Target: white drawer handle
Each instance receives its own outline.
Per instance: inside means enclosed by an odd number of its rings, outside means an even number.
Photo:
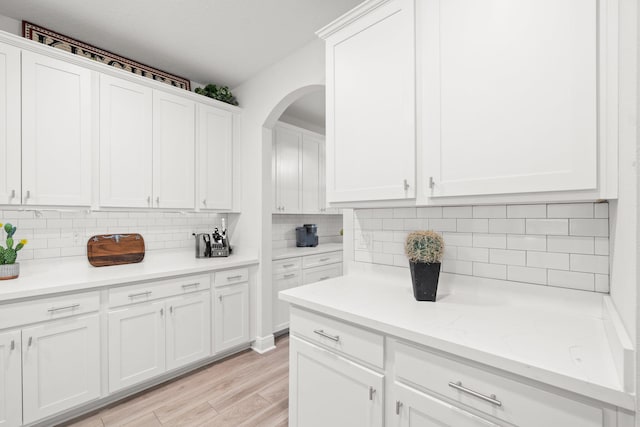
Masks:
[[[449,382],[448,385],[453,388],[462,392],[466,393],[497,406],[500,407],[502,406],[502,402],[497,399],[495,394],[488,396],[485,395],[465,387],[464,387],[460,381],[456,382]]]
[[[193,287],[194,288],[198,288],[200,285],[200,283],[192,283],[190,284],[186,284],[182,285],[182,288],[185,290]]]
[[[289,273],[291,274],[286,274],[282,277],[287,278],[291,278],[296,276],[296,274],[294,273]]]
[[[294,264],[284,264],[283,267],[286,268],[292,267],[296,265]]]
[[[318,280],[321,281],[327,280],[331,278],[330,276],[326,276],[322,277]]]
[[[146,291],[144,292],[132,294],[129,294],[128,297],[132,299],[135,298],[143,296],[147,296],[151,295],[152,291]]]
[[[48,309],[49,314],[50,313],[54,313],[58,311],[67,310],[73,310],[79,307],[81,305],[76,303],[68,306],[58,307],[53,307]]]
[[[227,280],[235,280],[240,279],[244,276],[240,275],[234,275],[236,276],[231,276],[227,277]]]
[[[336,342],[339,342],[340,338],[338,335],[332,335],[328,334],[322,330],[320,329],[318,330],[317,330],[312,331],[316,334],[329,339]]]
[[[318,261],[323,262],[330,260],[330,258],[322,258]]]

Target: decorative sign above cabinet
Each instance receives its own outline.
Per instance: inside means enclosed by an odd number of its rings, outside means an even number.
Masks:
[[[28,39],[75,54],[80,55],[105,64],[131,72],[135,74],[168,84],[186,90],[190,90],[190,81],[185,79],[139,63],[104,50],[38,26],[23,20],[23,36]]]

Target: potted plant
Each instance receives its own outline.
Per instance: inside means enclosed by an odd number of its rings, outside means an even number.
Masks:
[[[0,246],[0,280],[16,279],[19,275],[19,263],[16,264],[17,254],[27,243],[26,239],[21,240],[14,248],[14,241],[13,237],[16,231],[16,227],[8,223],[3,226],[6,233],[7,233],[6,243],[6,247]],[[0,228],[4,225],[0,223]]]
[[[441,264],[441,261],[444,249],[444,242],[441,235],[433,231],[414,231],[408,234],[405,244],[405,252],[409,260],[415,299],[419,301],[435,301]]]

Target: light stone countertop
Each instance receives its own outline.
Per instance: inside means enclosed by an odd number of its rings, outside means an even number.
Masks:
[[[279,292],[279,298],[295,305],[331,316],[396,337],[446,352],[601,401],[634,411],[634,395],[624,390],[622,379],[612,353],[605,325],[604,300],[608,295],[441,273],[437,302],[417,302],[413,296],[409,269],[402,273],[384,274],[369,272],[353,272],[349,275]]]
[[[193,250],[181,250],[177,251],[155,251],[147,252],[143,261],[139,263],[114,266],[96,267],[91,266],[86,257],[72,257],[20,262],[20,276],[16,279],[0,282],[0,305],[19,299],[37,297],[72,291],[87,291],[102,287],[191,274],[203,273],[258,264],[258,257],[238,254],[233,254],[228,257],[197,259]]]
[[[343,243],[330,243],[322,244],[322,243],[315,247],[293,247],[282,249],[274,250],[272,258],[274,260],[278,260],[309,255],[313,255],[330,252],[339,251],[343,250]]]

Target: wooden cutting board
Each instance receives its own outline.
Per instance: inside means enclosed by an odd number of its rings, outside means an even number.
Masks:
[[[145,246],[143,237],[140,234],[131,233],[127,234],[95,235],[88,240],[87,247],[87,254],[90,264],[96,267],[126,264],[133,263],[139,263],[144,259],[145,253]]]

